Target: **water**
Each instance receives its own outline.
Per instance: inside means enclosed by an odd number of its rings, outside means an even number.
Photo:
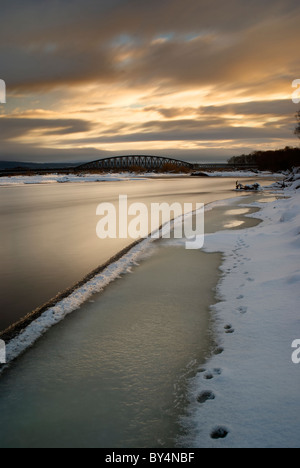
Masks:
[[[120,193],[128,195],[129,203],[138,201],[148,204],[152,202],[190,202],[207,203],[224,198],[230,198],[239,194],[231,191],[235,186],[235,179],[168,179],[77,184],[65,184],[7,187],[0,187],[0,259],[0,331],[21,318],[34,309],[74,284],[91,271],[96,268],[129,244],[131,240],[110,240],[100,241],[96,236],[96,208],[99,203],[110,202],[117,204]]]
[[[154,244],[148,258],[144,258],[140,265],[108,287],[103,293],[93,297],[93,301],[86,304],[48,332],[38,343],[12,365],[0,378],[0,447],[90,447],[123,448],[142,447],[155,448],[176,446],[178,437],[185,431],[180,424],[180,416],[184,414],[187,404],[188,379],[194,377],[199,367],[211,353],[215,345],[213,337],[209,307],[214,301],[214,289],[218,280],[217,269],[222,259],[219,254],[206,254],[200,251],[188,251],[167,241],[159,241]],[[236,216],[232,209],[219,208],[207,213],[206,222],[207,232],[222,229],[226,223],[230,223]],[[242,217],[237,210],[237,218]]]

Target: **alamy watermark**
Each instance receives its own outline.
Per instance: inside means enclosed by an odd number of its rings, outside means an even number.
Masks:
[[[4,341],[2,340],[0,340],[0,365],[6,363],[6,346]]]
[[[0,79],[0,104],[5,104],[6,102],[6,85],[5,81]]]
[[[148,237],[150,232],[150,237],[153,239],[166,238],[185,239],[185,245],[186,249],[193,250],[202,248],[204,244],[204,203],[175,203],[171,204],[165,203],[151,203],[150,207],[143,203],[136,203],[128,204],[128,195],[120,195],[118,207],[111,203],[102,203],[98,205],[96,215],[102,217],[97,224],[96,232],[99,239],[130,239],[135,240]]]
[[[292,100],[294,104],[299,104],[300,102],[300,79],[297,79],[293,81],[292,86],[294,88],[298,88],[293,92],[292,96]]]
[[[292,362],[295,364],[300,364],[300,339],[296,339],[298,340],[294,340],[292,344],[292,348],[296,350],[292,353]]]

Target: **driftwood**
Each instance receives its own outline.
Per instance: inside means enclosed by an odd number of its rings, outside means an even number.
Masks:
[[[257,183],[252,185],[244,185],[238,182],[237,180],[236,185],[236,190],[245,191],[259,191],[261,188],[260,184]]]

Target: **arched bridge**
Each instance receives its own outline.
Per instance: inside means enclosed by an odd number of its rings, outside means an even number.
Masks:
[[[162,169],[166,168],[171,169],[172,167],[193,169],[193,164],[188,163],[188,162],[170,158],[154,156],[143,156],[134,155],[130,156],[126,156],[112,157],[91,162],[86,164],[81,165],[76,169],[85,170],[97,169],[110,170],[129,170],[135,168],[141,168],[147,170],[153,170]]]

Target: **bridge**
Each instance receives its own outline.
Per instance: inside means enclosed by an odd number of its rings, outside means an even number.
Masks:
[[[172,168],[185,169],[193,169],[194,165],[185,161],[169,158],[156,156],[136,155],[129,156],[125,156],[113,157],[102,159],[81,165],[75,169],[84,170],[100,169],[105,170],[131,170],[137,168],[148,170],[172,170]]]
[[[123,156],[111,157],[98,160],[83,164],[75,168],[75,170],[101,170],[106,171],[113,170],[124,171],[140,169],[148,171],[151,170],[158,170],[168,172],[176,169],[180,171],[185,169],[192,170],[210,170],[214,171],[243,170],[257,170],[258,166],[254,164],[236,164],[220,163],[222,164],[214,163],[197,163],[193,164],[182,160],[157,156],[143,155],[130,155],[128,156]]]

